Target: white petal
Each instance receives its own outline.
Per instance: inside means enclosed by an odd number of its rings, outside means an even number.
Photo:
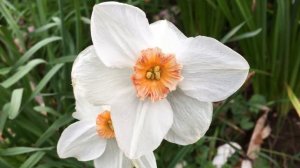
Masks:
[[[183,74],[184,80],[178,86],[188,95],[198,99],[201,101],[213,102],[223,100],[225,99],[238,90],[242,85],[246,79],[249,71],[249,66],[246,60],[240,55],[228,47],[224,45],[218,41],[212,38],[201,36],[197,36],[199,37],[186,39],[183,46],[180,52],[177,53],[177,57],[183,65],[182,76]]]
[[[198,101],[197,99],[188,96],[184,94],[181,90],[177,90],[170,93],[167,98],[170,103],[174,113],[174,119],[173,124],[170,130],[166,136],[165,139],[170,142],[182,145],[186,145],[194,143],[204,136],[209,127],[211,123],[213,110],[212,103]]]
[[[114,2],[106,2],[94,6],[91,19],[91,34],[93,43],[96,49],[97,54],[106,66],[115,67],[132,67],[134,64],[141,50],[151,47],[152,39],[148,21],[144,12],[138,8],[130,5]]]
[[[137,159],[132,160],[135,166],[135,167],[140,168],[157,168],[156,160],[153,152],[150,153],[141,157]]]
[[[86,161],[93,160],[97,158],[104,152],[106,144],[106,140],[101,138],[97,133],[96,130],[95,123],[94,123],[90,121],[79,121],[72,124],[65,129],[62,134],[58,142],[57,147],[57,152],[60,158],[74,157],[76,158],[80,161]]]
[[[111,107],[112,119],[115,130],[116,137],[120,148],[124,151],[125,155],[132,159],[140,158],[139,157],[151,152],[157,148],[160,144],[170,128],[172,124],[173,120],[173,113],[170,105],[166,99],[159,101],[155,102],[145,101],[140,101],[136,96],[134,90],[125,95],[120,100],[115,102]]]
[[[132,166],[131,162],[120,150],[115,140],[109,140],[108,142],[107,140],[107,145],[105,151],[102,156],[101,155],[98,159],[94,160],[94,164],[95,168],[132,168]]]
[[[242,159],[241,168],[252,168],[252,162],[249,160],[248,159],[244,159],[243,161]]]
[[[95,121],[99,113],[104,111],[102,106],[97,106],[92,104],[88,102],[88,100],[83,97],[80,92],[78,92],[76,98],[76,112],[73,113],[72,116],[77,119],[80,120],[90,120]]]
[[[93,46],[90,46],[80,53],[75,61],[73,65],[72,72],[72,79],[75,97],[78,97],[79,94],[84,96],[85,99],[94,104],[100,105],[107,104],[116,96],[122,91],[132,87],[132,83],[130,79],[131,71],[128,69],[107,68],[100,60],[96,54]]]
[[[170,22],[166,20],[161,20],[155,22],[150,25],[150,29],[154,37],[154,43],[155,45],[163,50],[163,52],[168,53],[173,53],[173,55],[176,51],[181,45],[182,40],[186,39],[187,38],[181,31],[177,29],[177,27]]]

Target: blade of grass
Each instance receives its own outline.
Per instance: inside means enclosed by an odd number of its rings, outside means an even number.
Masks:
[[[47,112],[54,115],[54,116],[58,116],[62,115],[50,107],[44,106],[35,106],[33,109],[38,112]]]
[[[45,25],[43,25],[43,26],[36,29],[33,33],[33,34],[37,34],[47,31],[52,28],[56,27],[59,25],[56,23],[49,23]]]
[[[243,22],[235,27],[224,36],[220,41],[223,43],[224,43],[228,42],[230,38],[234,36],[244,25],[246,22]]]
[[[42,148],[26,147],[12,147],[10,148],[4,149],[0,149],[0,156],[11,156],[27,153],[38,151],[42,151],[51,150],[55,147],[46,147]]]
[[[82,38],[82,34],[81,31],[82,33],[81,23],[80,25],[81,21],[81,17],[80,2],[82,1],[78,0],[74,0],[75,11],[76,21],[76,53],[78,53],[80,51],[81,47]]]
[[[52,136],[56,131],[59,128],[71,122],[74,119],[68,114],[66,114],[64,115],[59,118],[44,132],[39,138],[36,142],[35,144],[38,146],[42,145],[45,141],[49,140],[48,138]]]
[[[241,40],[254,37],[258,35],[262,30],[260,27],[259,29],[249,32],[244,33],[240,35],[234,37],[228,40],[228,42],[238,41]]]
[[[37,43],[32,47],[22,56],[21,57],[16,63],[14,66],[14,68],[16,68],[21,65],[23,64],[33,56],[33,54],[41,48],[52,42],[57,41],[62,39],[59,37],[50,37],[45,39],[44,39]]]
[[[62,38],[62,42],[63,54],[66,55],[67,51],[67,43],[66,39],[65,24],[64,20],[63,5],[64,1],[60,0],[58,0],[58,4],[60,17],[61,22],[60,23],[60,30]]]
[[[288,85],[286,86],[289,99],[290,100],[292,104],[299,116],[300,118],[300,102],[298,98],[297,98],[295,94],[289,86]]]
[[[170,163],[168,167],[169,168],[174,168],[176,165],[178,163],[188,154],[193,150],[193,145],[188,145],[190,146],[186,146],[184,147],[178,152],[174,158]]]
[[[21,89],[15,89],[12,93],[11,101],[9,105],[8,115],[11,120],[16,118],[18,116],[23,94],[23,88],[19,88]]]
[[[46,85],[57,72],[62,68],[64,64],[58,64],[54,66],[43,78],[36,87],[35,89],[29,98],[28,98],[26,103],[25,104],[29,103]]]
[[[73,55],[71,56],[64,56],[56,59],[50,62],[49,64],[66,63],[69,63],[74,62],[74,61],[76,57],[77,56]]]
[[[10,3],[7,2],[5,3],[0,3],[0,13],[2,13],[2,14],[9,25],[13,30],[13,32],[16,34],[17,38],[21,41],[19,41],[22,48],[24,48],[25,44],[24,46],[24,39],[21,31],[19,26],[18,25],[16,21],[16,19],[14,19],[6,5]],[[7,0],[0,0],[5,2]],[[15,10],[14,12],[16,12]]]
[[[37,152],[31,155],[20,167],[21,168],[31,168],[35,166],[44,156],[46,153],[44,152],[38,151],[40,152]]]
[[[2,134],[6,121],[8,117],[8,113],[7,112],[9,108],[9,103],[6,103],[3,107],[1,111],[0,112],[0,135]]]
[[[10,163],[5,160],[4,159],[0,157],[0,167],[3,168],[15,168],[11,165],[10,164]]]
[[[8,88],[17,82],[23,77],[30,71],[35,67],[40,64],[47,62],[41,59],[35,59],[33,60],[32,60],[25,65],[20,67],[16,73],[9,78],[4,81],[1,83],[0,84],[1,85],[5,88]]]

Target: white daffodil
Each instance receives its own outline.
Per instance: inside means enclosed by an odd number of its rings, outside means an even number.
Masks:
[[[198,36],[194,38],[188,38],[183,34],[171,23],[167,21],[158,21],[149,25],[148,21],[144,12],[138,8],[125,4],[114,2],[106,2],[94,6],[91,21],[91,33],[93,46],[86,49],[79,55],[73,66],[72,73],[72,78],[75,85],[75,91],[82,93],[87,100],[94,104],[110,104],[112,109],[112,118],[119,147],[131,158],[137,158],[156,149],[164,138],[171,142],[183,145],[194,143],[202,137],[208,129],[212,118],[212,102],[219,101],[225,99],[239,89],[247,77],[249,66],[246,60],[234,51],[213,38]]]
[[[60,158],[74,157],[81,161],[85,161],[94,160],[94,166],[97,168],[133,168],[134,166],[137,168],[156,168],[156,161],[154,156],[152,152],[141,157],[139,159],[131,160],[124,155],[124,154],[119,148],[115,139],[115,135],[113,125],[110,114],[110,108],[106,106],[95,106],[90,104],[79,96],[77,94],[76,107],[76,111],[73,115],[73,117],[79,120],[68,127],[64,130],[58,142],[57,148],[57,152]]]

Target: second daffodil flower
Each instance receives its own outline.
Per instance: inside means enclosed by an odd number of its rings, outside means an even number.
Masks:
[[[131,168],[135,167],[142,168],[157,168],[155,158],[153,152],[149,152],[149,153],[137,159],[132,160],[126,157],[122,151],[119,148],[115,139],[115,135],[113,125],[114,124],[111,120],[111,110],[109,106],[95,106],[89,103],[84,99],[79,94],[75,93],[76,99],[76,111],[73,115],[73,117],[79,120],[66,128],[63,132],[58,142],[57,148],[57,152],[60,158],[74,157],[81,161],[87,161],[94,160],[94,166],[97,168]]]
[[[171,23],[167,21],[158,21],[149,25],[148,21],[144,12],[138,8],[125,4],[113,2],[106,2],[94,6],[91,21],[91,33],[93,46],[86,49],[79,55],[73,66],[72,75],[76,90],[82,93],[87,100],[94,104],[110,104],[112,109],[112,120],[114,124],[116,138],[120,147],[129,158],[137,158],[156,149],[164,138],[171,142],[183,145],[194,143],[202,137],[208,129],[212,118],[212,102],[224,100],[240,88],[247,77],[249,66],[246,60],[234,51],[213,38],[201,36],[188,38],[183,34]]]

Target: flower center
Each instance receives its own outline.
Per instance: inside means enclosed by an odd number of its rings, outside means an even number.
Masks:
[[[132,80],[135,87],[137,91],[137,96],[142,100],[148,98],[154,101],[160,100],[166,97],[169,92],[176,89],[177,84],[182,80],[181,72],[182,66],[176,62],[176,57],[172,54],[166,54],[162,52],[159,48],[149,48],[145,50],[142,50],[140,56],[137,61],[134,67],[134,72],[132,76]]]
[[[151,68],[146,72],[146,78],[150,80],[160,80],[160,75],[161,77],[160,73],[161,75],[160,66],[155,66]]]
[[[113,127],[111,118],[110,113],[109,111],[105,111],[99,114],[98,115],[96,121],[96,125],[97,133],[102,137],[106,139],[110,139],[115,137],[114,129]]]

